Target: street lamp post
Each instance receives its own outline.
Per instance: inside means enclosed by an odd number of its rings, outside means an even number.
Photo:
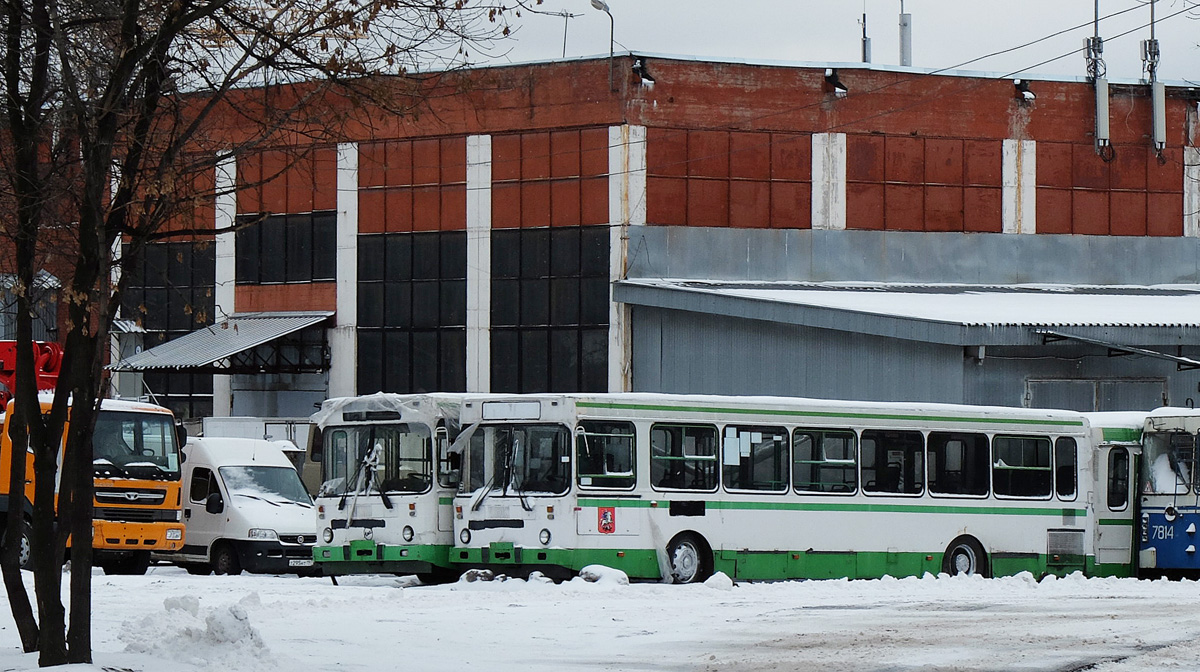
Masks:
[[[596,9],[605,12],[608,16],[610,20],[610,38],[609,79],[610,91],[615,90],[614,85],[614,77],[613,73],[614,65],[614,29],[615,23],[609,7],[604,0],[591,0],[591,5]]]

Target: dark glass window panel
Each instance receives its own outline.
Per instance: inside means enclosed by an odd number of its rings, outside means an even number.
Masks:
[[[181,243],[177,244],[168,244],[167,249],[167,279],[169,285],[178,288],[186,288],[191,284],[192,246],[188,243]]]
[[[404,393],[411,391],[410,373],[410,334],[406,331],[393,331],[384,332],[383,370],[382,391]]]
[[[521,326],[532,326],[545,325],[549,323],[549,280],[523,279],[521,283],[521,299],[520,322]]]
[[[493,392],[508,393],[514,393],[519,391],[519,339],[516,331],[507,329],[501,330],[493,329],[490,336],[491,344],[491,372],[490,387]]]
[[[586,277],[608,277],[609,261],[609,231],[607,227],[595,226],[581,227],[581,254],[580,273]]]
[[[385,250],[386,258],[385,262],[386,272],[386,278],[390,280],[411,280],[413,276],[413,240],[411,234],[393,234],[384,237],[385,244],[381,247]]]
[[[195,374],[191,376],[192,388],[193,394],[204,394],[211,395],[213,391],[212,386],[212,375]]]
[[[271,216],[261,223],[260,254],[259,261],[261,283],[276,283],[285,281],[285,262],[287,250],[286,243],[286,219],[281,216]]]
[[[581,280],[580,297],[580,323],[586,325],[603,325],[608,323],[610,305],[609,300],[609,284],[606,278],[586,278]]]
[[[526,229],[521,231],[522,237],[520,258],[521,278],[540,278],[549,276],[549,229]]]
[[[441,363],[439,391],[466,391],[466,340],[465,329],[447,329],[440,332]]]
[[[147,330],[160,331],[167,329],[167,323],[168,289],[154,287],[146,289],[145,298],[145,306],[146,310],[144,322],[144,326]]]
[[[198,243],[194,246],[192,253],[192,286],[215,286],[215,244],[206,241]]]
[[[412,326],[412,303],[411,288],[412,282],[389,282],[384,283],[384,322],[385,326],[407,328]]]
[[[358,330],[358,376],[357,385],[359,394],[369,394],[382,390],[383,356],[383,333],[375,330]]]
[[[577,276],[580,272],[580,229],[576,227],[551,229],[551,274],[558,277],[565,276]]]
[[[383,280],[384,276],[384,253],[383,236],[377,235],[370,235],[366,236],[359,236],[358,243],[358,282]]]
[[[425,392],[438,391],[438,359],[439,355],[438,336],[437,331],[421,331],[412,333],[412,392]]]
[[[580,288],[580,281],[576,278],[555,278],[551,281],[551,294],[550,299],[551,305],[550,324],[557,326],[575,325],[579,324],[580,308],[579,294]]]
[[[412,323],[414,327],[421,328],[437,327],[440,317],[440,306],[439,283],[435,281],[418,281],[412,283]]]
[[[122,295],[122,304],[121,309],[123,318],[141,322],[145,318],[142,309],[145,298],[145,289],[135,286],[126,290]]]
[[[260,283],[260,224],[256,224],[237,231],[235,241],[236,248],[235,255],[235,275],[237,283]]]
[[[608,390],[608,329],[588,329],[581,332],[580,392],[602,392]]]
[[[492,252],[492,260],[491,269],[493,278],[516,278],[520,276],[520,255],[521,231],[516,229],[493,231],[491,240]]]
[[[285,218],[285,239],[287,252],[286,273],[286,279],[290,282],[301,282],[311,280],[313,276],[312,265],[313,248],[312,243],[312,220],[310,215],[290,215]]]
[[[519,322],[520,315],[519,311],[520,301],[520,280],[494,280],[491,284],[491,305],[490,312],[492,326],[516,326]]]
[[[439,265],[440,251],[439,238],[436,232],[412,234],[413,258],[413,280],[426,279],[430,280],[439,278]]]
[[[551,330],[549,363],[550,367],[550,392],[573,392],[579,389],[579,334],[577,330],[571,329],[563,330]]]
[[[144,247],[145,263],[145,278],[147,287],[163,287],[167,284],[166,272],[168,264],[169,244],[149,244]]]
[[[466,257],[466,232],[445,232],[440,234],[441,238],[440,278],[445,279],[466,279],[467,262]]]
[[[358,324],[365,327],[379,327],[383,325],[384,313],[384,285],[380,283],[360,283],[358,295]]]
[[[313,269],[312,274],[312,280],[336,280],[337,232],[336,214],[332,212],[313,213],[312,218],[313,223],[312,244],[313,253],[312,258]]]
[[[466,326],[466,280],[445,280],[440,283],[441,311],[440,326]]]
[[[548,365],[549,351],[548,333],[544,330],[522,330],[520,334],[521,368],[521,393],[527,393],[548,392],[548,379],[549,369]]]
[[[138,287],[145,286],[145,273],[144,268],[145,262],[144,258],[139,258],[136,263],[129,261],[132,250],[130,244],[122,244],[120,253],[122,259],[127,261],[123,271],[127,279],[127,286],[132,287]]]
[[[202,326],[212,324],[215,316],[215,299],[212,287],[200,287],[193,290],[192,295],[192,310],[191,319],[192,329]]]
[[[174,288],[166,289],[169,304],[166,317],[167,321],[166,328],[177,333],[171,336],[175,338],[186,333],[192,329],[193,323],[191,317],[191,305],[187,299],[187,295]]]

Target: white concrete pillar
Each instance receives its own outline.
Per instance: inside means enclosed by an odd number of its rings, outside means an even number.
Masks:
[[[235,312],[236,260],[236,235],[230,230],[215,236],[215,258],[214,321],[219,321]],[[217,230],[230,229],[235,225],[237,210],[236,177],[236,159],[231,156],[219,161],[216,167],[215,184],[215,225]],[[232,411],[231,375],[213,375],[213,417],[228,417]]]
[[[467,260],[466,369],[467,373],[466,392],[490,392],[490,310],[491,262],[492,140],[490,135],[474,135],[467,138],[466,210]]]
[[[1004,139],[1002,150],[1002,232],[1007,233],[1036,233],[1036,194],[1037,184],[1036,161],[1036,142],[1027,140]]]
[[[359,156],[357,143],[341,143],[337,145],[336,176],[336,310],[334,327],[328,332],[331,357],[327,396],[332,397],[357,395],[357,326],[358,212]]]
[[[1188,237],[1200,237],[1200,147],[1184,147],[1184,172],[1183,176],[1184,218],[1183,234]]]
[[[627,258],[628,227],[646,225],[647,202],[647,171],[646,154],[647,134],[645,126],[622,125],[609,127],[609,160],[610,304],[608,351],[608,390],[614,393],[632,390],[630,319],[628,306],[613,301],[611,283],[624,278]]]
[[[815,229],[845,230],[847,224],[846,211],[847,140],[845,133],[818,133],[811,136],[811,177],[812,181],[811,194],[811,228]]]

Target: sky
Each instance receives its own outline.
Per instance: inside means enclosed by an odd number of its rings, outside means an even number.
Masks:
[[[991,580],[968,576],[848,581],[838,580],[735,584],[721,573],[698,585],[622,584],[619,571],[602,570],[596,583],[578,579],[556,585],[545,580],[469,581],[422,587],[412,577],[378,576],[343,577],[335,587],[329,579],[280,576],[192,576],[172,566],[157,565],[146,576],[93,576],[93,664],[65,666],[62,672],[291,672],[305,670],[440,672],[446,671],[529,672],[591,671],[702,672],[914,670],[1043,670],[1088,669],[1094,672],[1159,672],[1200,668],[1200,586],[1195,582],[1068,578],[1036,581],[1028,574]],[[21,654],[6,604],[0,622],[0,671],[36,671],[36,654]]]
[[[861,58],[861,19],[865,8],[874,64],[898,65],[898,1],[890,0],[608,0],[615,50],[725,60],[803,62],[859,62]],[[1007,74],[1028,69],[1029,74],[1083,77],[1086,73],[1082,47],[1084,39],[1092,35],[1095,0],[1009,0],[1002,2],[947,0],[906,0],[903,10],[912,16],[913,67],[933,69],[951,68],[975,59],[1065,32],[1027,47],[965,65],[961,69]],[[594,9],[588,0],[545,0],[534,15],[526,11],[517,22],[515,38],[473,58],[477,62],[521,62],[560,59],[565,51],[567,58],[608,54],[610,22],[604,12]],[[1155,33],[1161,50],[1159,77],[1165,81],[1200,83],[1200,0],[1157,0]],[[1143,76],[1140,42],[1150,37],[1150,4],[1143,0],[1099,0],[1101,37],[1105,38],[1104,58],[1110,80],[1135,80]]]

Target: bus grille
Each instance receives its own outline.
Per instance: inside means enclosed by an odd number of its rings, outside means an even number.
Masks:
[[[1084,532],[1080,530],[1047,530],[1047,550],[1049,555],[1084,555]]]

